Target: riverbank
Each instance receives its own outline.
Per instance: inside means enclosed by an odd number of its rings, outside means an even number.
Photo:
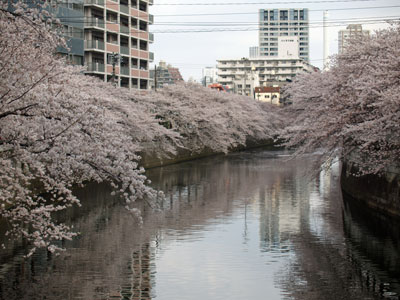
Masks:
[[[211,156],[221,155],[225,155],[224,153],[213,151],[212,149],[205,148],[201,152],[193,153],[192,151],[185,149],[179,149],[175,155],[161,157],[154,153],[144,152],[140,154],[141,158],[140,165],[147,169],[169,165],[178,163],[188,161],[199,159]],[[248,142],[245,146],[241,146],[233,148],[228,152],[235,152],[242,151],[250,149],[259,148],[264,148],[270,150],[280,149],[280,147],[271,139],[267,140],[255,142]]]
[[[400,167],[393,166],[382,175],[371,174],[360,176],[352,175],[357,172],[357,167],[348,160],[343,162],[341,176],[341,186],[344,193],[355,201],[385,215],[391,216],[396,218],[400,218]]]

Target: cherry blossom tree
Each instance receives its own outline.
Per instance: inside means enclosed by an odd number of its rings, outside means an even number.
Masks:
[[[151,152],[157,155],[175,154],[177,149],[186,149],[194,153],[207,149],[216,152],[224,152],[251,141],[260,141],[272,138],[279,126],[279,119],[272,111],[272,107],[262,106],[249,98],[220,93],[194,85],[184,85],[166,88],[160,93],[135,93],[123,88],[118,88],[92,77],[85,76],[82,68],[67,65],[65,59],[57,56],[55,46],[66,44],[53,30],[55,23],[44,10],[28,8],[18,3],[13,11],[9,11],[8,3],[2,2],[0,8],[0,216],[8,221],[10,238],[22,237],[32,244],[32,253],[39,247],[45,247],[50,251],[59,250],[55,241],[72,238],[75,234],[69,227],[54,220],[54,214],[73,205],[82,205],[73,192],[74,186],[80,186],[88,182],[108,182],[126,203],[127,208],[138,214],[131,204],[138,199],[155,199],[159,195],[149,185],[141,167],[139,153]]]
[[[260,103],[249,97],[220,92],[191,83],[183,83],[164,87],[157,93],[148,94],[145,101],[152,112],[156,112],[162,123],[178,133],[182,137],[180,147],[188,150],[192,153],[199,153],[205,151],[220,153],[226,153],[240,146],[244,146],[250,143],[272,140],[277,133],[281,123],[281,119],[272,105]]]
[[[344,53],[333,58],[329,71],[302,75],[297,77],[295,81],[287,87],[286,96],[292,97],[293,105],[287,109],[287,118],[290,122],[282,136],[287,139],[286,146],[296,148],[295,154],[299,155],[315,151],[321,154],[321,161],[331,163],[335,157],[341,158],[351,156],[352,161],[358,166],[361,174],[379,173],[394,164],[398,164],[400,155],[400,24],[394,24],[388,29],[378,31],[372,37],[362,37],[352,40]]]
[[[174,137],[150,115],[140,113],[130,101],[128,97],[113,87],[94,78],[84,76],[81,69],[66,65],[64,58],[55,58],[55,46],[63,42],[51,29],[52,24],[43,22],[40,17],[43,12],[24,9],[23,14],[17,9],[11,13],[3,6],[0,12],[0,203],[0,215],[8,220],[10,228],[8,234],[12,236],[22,236],[33,244],[33,250],[38,247],[46,247],[51,251],[57,250],[52,240],[69,239],[75,235],[66,225],[54,223],[53,213],[75,204],[80,205],[79,200],[72,193],[73,186],[83,184],[88,181],[110,182],[115,189],[126,201],[128,205],[139,198],[156,196],[156,192],[146,185],[146,178],[143,174],[144,170],[137,165],[140,158],[137,154],[141,149],[140,143],[145,140],[157,139],[157,135]]]

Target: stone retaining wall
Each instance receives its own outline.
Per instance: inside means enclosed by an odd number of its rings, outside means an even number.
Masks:
[[[400,218],[400,167],[393,166],[384,174],[380,176],[376,175],[372,175],[356,176],[352,175],[357,171],[356,167],[351,163],[351,160],[346,160],[342,166],[341,181],[342,191],[356,201],[386,215],[394,216]]]

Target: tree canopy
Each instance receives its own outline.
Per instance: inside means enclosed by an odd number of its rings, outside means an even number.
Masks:
[[[150,151],[158,155],[174,154],[180,147],[197,153],[205,148],[218,152],[226,152],[238,145],[244,145],[250,137],[261,140],[273,137],[273,127],[280,122],[270,109],[260,106],[247,97],[231,96],[194,85],[181,85],[164,89],[161,93],[145,92],[135,92],[122,88],[117,88],[96,78],[84,75],[84,68],[68,65],[63,57],[57,56],[56,45],[66,45],[53,29],[55,24],[43,11],[18,6],[12,12],[8,11],[7,3],[2,2],[0,9],[0,216],[9,222],[8,236],[13,237],[22,237],[32,244],[32,251],[40,247],[45,247],[50,251],[58,250],[56,240],[70,239],[75,235],[67,225],[58,223],[54,219],[54,213],[81,203],[72,191],[74,187],[90,182],[108,182],[126,203],[127,208],[138,214],[131,204],[138,199],[155,199],[159,194],[149,186],[140,163],[140,153]],[[165,126],[167,121],[172,126]]]
[[[365,36],[352,39],[344,53],[333,58],[331,65],[328,71],[300,75],[286,88],[286,95],[292,99],[293,105],[287,109],[289,123],[282,135],[287,141],[286,146],[295,148],[297,155],[314,152],[321,154],[322,161],[332,162],[335,157],[341,158],[351,156],[352,161],[357,164],[360,174],[379,173],[394,164],[399,162],[400,151],[400,24],[395,24],[388,29],[378,31],[370,37]]]

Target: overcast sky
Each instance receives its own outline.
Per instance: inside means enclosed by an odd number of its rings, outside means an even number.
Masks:
[[[150,13],[154,15],[154,25],[150,25],[150,31],[154,33],[154,42],[150,47],[150,51],[155,53],[153,68],[161,60],[179,68],[186,81],[191,77],[199,81],[201,77],[201,71],[203,67],[216,65],[216,60],[249,57],[249,47],[258,45],[258,9],[286,8],[309,8],[310,36],[310,63],[318,67],[322,68],[323,29],[322,31],[323,10],[329,10],[329,37],[330,54],[337,54],[338,42],[338,30],[346,28],[347,24],[354,23],[363,24],[363,29],[373,30],[388,26],[381,19],[400,19],[400,0],[307,0],[211,0],[154,0],[154,5],[150,7]],[[185,32],[183,31],[206,30],[212,32]],[[235,29],[244,31],[230,31]]]

